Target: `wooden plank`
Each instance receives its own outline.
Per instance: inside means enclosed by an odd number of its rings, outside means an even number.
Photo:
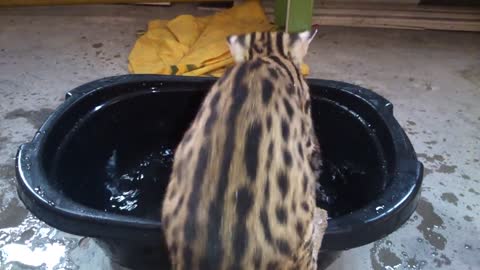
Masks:
[[[420,3],[420,4],[429,5],[439,5],[458,6],[480,6],[480,2],[477,0],[421,0]]]
[[[407,29],[419,29],[439,30],[462,31],[471,31],[480,32],[480,21],[464,21],[458,20],[426,19],[396,18],[355,17],[344,16],[342,17],[337,16],[313,16],[313,23],[321,25],[341,26],[364,27],[396,28]]]
[[[313,16],[354,16],[377,17],[414,18],[444,19],[445,18],[449,19],[468,20],[480,20],[480,13],[463,13],[441,12],[435,12],[413,11],[404,11],[382,10],[367,10],[345,9],[319,8],[315,8],[313,12]],[[270,9],[266,7],[266,14],[271,13]]]
[[[441,12],[425,12],[421,10],[417,11],[409,11],[387,10],[368,10],[346,9],[315,8],[314,15],[320,16],[324,15],[337,16],[357,16],[380,17],[410,18],[442,19],[445,18],[451,19],[468,20],[480,20],[480,14],[472,13],[473,14],[463,13]]]
[[[68,5],[89,4],[129,4],[146,2],[146,0],[0,0],[0,6],[34,6],[57,5]],[[222,2],[226,0],[203,0],[199,1],[191,0],[171,0],[168,2]],[[148,2],[165,2],[165,0],[148,0]]]
[[[419,0],[318,0],[315,2],[322,3],[332,4],[341,3],[346,3],[350,4],[354,3],[357,4],[361,3],[361,4],[365,3],[370,4],[417,4],[421,1]]]
[[[409,11],[439,12],[464,13],[480,13],[480,9],[477,7],[468,7],[446,6],[418,5],[410,5],[388,4],[350,4],[346,3],[332,4],[324,4],[316,3],[315,8],[325,7],[339,9],[346,8],[362,10],[386,10]]]
[[[452,30],[455,31],[480,31],[480,8],[448,7],[406,5],[362,4],[345,4],[326,5],[315,5],[314,14],[312,22],[321,25],[336,25],[345,26],[413,29]],[[265,8],[267,14],[271,14],[272,10],[268,5]]]
[[[421,1],[419,0],[317,0],[317,2],[322,3],[349,3],[349,4],[353,3],[358,4],[358,3],[379,4],[386,4],[384,3],[391,4],[417,4]]]
[[[433,6],[404,5],[388,4],[390,5],[382,4],[375,4],[377,5],[368,4],[319,4],[315,1],[314,10],[322,9],[337,10],[357,10],[358,12],[363,11],[389,11],[406,12],[410,11],[414,12],[437,13],[462,14],[480,14],[480,8],[476,7],[464,8],[466,7],[455,7]],[[269,13],[273,12],[273,5],[271,1],[263,1],[262,4],[267,12]]]
[[[171,2],[141,2],[135,5],[153,6],[171,6]]]
[[[439,13],[440,14],[445,14],[462,17],[462,15],[469,16],[480,16],[480,8],[472,8],[468,10],[461,8],[456,8],[444,9],[440,8],[432,9],[424,8],[419,6],[415,9],[408,7],[403,8],[398,6],[389,6],[387,5],[382,7],[378,6],[364,6],[360,5],[350,6],[331,6],[329,5],[321,6],[316,5],[313,12],[328,12],[335,13],[339,14],[344,13],[352,14],[353,13],[361,15],[370,14],[376,12],[379,14],[383,14],[387,15],[394,14],[409,16],[408,15],[422,14],[427,17],[440,17]],[[273,7],[264,5],[265,13],[273,13]]]
[[[231,8],[234,6],[234,2],[232,1],[224,2],[216,2],[204,3],[200,3],[197,5],[197,9],[201,10],[212,11],[219,11]]]

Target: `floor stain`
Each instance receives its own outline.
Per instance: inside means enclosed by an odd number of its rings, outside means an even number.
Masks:
[[[388,269],[393,268],[399,267],[402,263],[401,259],[394,253],[388,248],[383,248],[379,250],[378,255],[379,260],[383,265],[383,267]]]
[[[24,244],[29,240],[35,235],[35,230],[32,228],[30,228],[21,233],[19,241],[20,243],[24,243]]]
[[[6,145],[9,141],[9,138],[5,136],[1,136],[0,134],[0,151],[4,149]]]
[[[425,177],[432,173],[433,171],[430,169],[426,167],[424,167],[424,177]]]
[[[12,181],[15,179],[15,168],[14,164],[0,164],[0,180],[1,182]]]
[[[460,71],[459,74],[465,79],[469,81],[473,84],[479,86],[480,86],[480,67],[476,66],[472,66],[468,68]]]
[[[406,269],[423,269],[423,267],[428,263],[424,260],[418,260],[415,255],[415,257],[411,258],[409,258],[406,262]]]
[[[465,221],[470,222],[474,221],[473,220],[473,217],[469,216],[467,216],[467,215],[463,217]]]
[[[447,266],[451,265],[451,260],[446,256],[447,255],[441,254],[439,258],[435,258],[434,261],[436,268],[440,268],[445,265]]]
[[[79,246],[81,247],[85,247],[87,246],[89,241],[90,241],[90,238],[86,237],[83,237],[78,243]]]
[[[456,171],[457,166],[453,165],[451,165],[441,164],[439,168],[436,171],[440,173],[452,174],[453,173]]]
[[[12,201],[11,199],[9,203],[6,207],[2,206],[0,209],[1,209],[0,214],[1,212],[0,219],[0,229],[14,227],[20,225],[25,219],[28,215],[28,212],[23,205],[18,199],[14,198]],[[13,190],[9,192],[14,192]]]
[[[318,258],[317,269],[320,270],[326,269],[332,264],[339,258],[341,257],[342,253],[342,251],[331,251],[327,252],[321,252],[318,254]]]
[[[427,81],[426,83],[425,81],[425,90],[428,91],[432,91],[433,90],[432,83]]]
[[[462,174],[461,176],[462,178],[467,180],[471,179],[470,176],[466,175],[467,174]]]
[[[54,110],[49,108],[42,108],[39,110],[32,110],[16,109],[6,114],[4,118],[7,119],[11,119],[24,118],[31,124],[32,124],[35,129],[39,129],[44,122],[47,118]]]
[[[28,216],[28,212],[23,205],[16,196],[15,183],[15,167],[12,161],[12,164],[0,164],[0,229],[9,227],[13,227],[18,225]]]
[[[429,156],[425,154],[421,153],[417,154],[418,159],[419,158],[423,158],[425,161],[429,162],[433,162],[437,161],[442,162],[445,160],[443,156],[441,155],[436,154],[432,156]]]
[[[480,193],[476,191],[472,188],[471,187],[468,191],[476,195],[480,195]]]
[[[91,47],[96,48],[101,48],[103,45],[103,43],[95,43],[91,45],[93,46]]]
[[[380,241],[375,242],[373,246],[370,250],[370,257],[371,265],[373,270],[384,270],[384,268],[382,264],[381,265],[377,258],[377,251],[380,245],[383,241],[384,240],[380,240]]]
[[[409,129],[406,129],[408,134],[411,135],[415,135],[419,133],[414,131],[413,131]]]
[[[444,173],[449,174],[456,172],[457,166],[453,165],[444,164],[445,159],[442,155],[436,154],[432,156],[422,153],[417,154],[418,159],[419,157],[423,161],[427,163],[430,163],[436,167],[435,171],[440,173]],[[435,141],[428,141],[430,142],[425,142],[426,144],[430,144],[430,145],[438,143]]]
[[[455,205],[456,207],[458,204],[458,198],[454,195],[456,194],[450,193],[443,193],[441,196],[441,198],[442,200],[450,203]]]
[[[440,250],[444,250],[447,242],[447,240],[444,236],[439,233],[433,230],[439,228],[444,228],[444,222],[441,217],[434,212],[434,209],[432,204],[424,198],[421,198],[417,207],[416,212],[423,218],[421,222],[416,228],[423,234],[424,239],[428,241],[432,246]]]
[[[376,241],[373,246],[370,250],[371,269],[375,270],[396,269],[400,269],[403,263],[401,258],[396,254],[389,248],[392,244],[392,242],[385,239],[381,239],[383,240]]]

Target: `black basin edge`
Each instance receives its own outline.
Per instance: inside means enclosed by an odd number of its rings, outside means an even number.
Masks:
[[[89,208],[66,199],[54,205],[35,191],[35,187],[30,186],[27,180],[29,175],[46,178],[45,174],[40,167],[36,154],[39,150],[41,143],[45,138],[45,131],[51,127],[64,111],[84,97],[102,89],[124,83],[152,82],[175,83],[186,81],[209,85],[214,82],[216,78],[209,78],[154,75],[122,75],[97,80],[80,86],[67,93],[65,102],[58,107],[55,113],[50,116],[41,127],[31,142],[22,145],[17,152],[16,163],[16,171],[18,186],[17,191],[21,200],[34,215],[41,216],[46,223],[65,232],[92,237],[106,237],[117,238],[126,227],[140,239],[162,239],[161,223],[158,221],[114,214],[106,214],[99,210]],[[393,106],[389,101],[377,94],[367,89],[350,84],[330,80],[308,79],[309,85],[313,88],[321,86],[336,88],[346,93],[360,97],[377,110],[391,130],[396,151],[400,156],[395,176],[404,180],[404,185],[408,184],[410,188],[399,195],[407,199],[395,203],[394,207],[385,207],[374,214],[358,210],[346,216],[330,221],[325,236],[323,249],[330,250],[343,250],[363,245],[379,239],[394,231],[408,219],[416,208],[420,194],[423,172],[423,164],[418,161],[412,145],[407,136],[393,115]],[[387,188],[383,197],[394,196],[396,189],[395,183],[402,183],[396,180],[393,185]],[[375,209],[375,205],[387,205],[389,201],[377,201],[371,202],[366,208]],[[366,230],[364,224],[366,216],[375,216],[376,219],[368,220],[369,224]],[[45,190],[53,197],[62,196],[54,190]],[[348,230],[360,234],[354,239],[350,238]],[[132,236],[125,236],[125,240],[131,240]],[[169,91],[166,87],[160,91]],[[413,193],[415,196],[406,196]],[[81,222],[84,226],[78,226]]]
[[[343,216],[330,221],[324,239],[324,245],[321,249],[333,251],[350,249],[370,243],[375,240],[380,239],[393,232],[406,222],[415,210],[421,193],[421,186],[423,179],[423,164],[418,160],[412,144],[406,134],[393,115],[393,104],[381,96],[367,89],[354,85],[342,82],[328,80],[308,79],[310,87],[320,85],[335,88],[353,95],[369,103],[372,108],[376,109],[389,128],[394,142],[394,147],[399,159],[397,162],[397,168],[395,172],[396,181],[386,189],[382,197],[369,203],[363,208],[366,210],[358,210],[348,215]],[[407,199],[396,203],[394,206],[388,206],[389,202],[381,200],[393,196],[403,197]],[[399,185],[410,185],[410,189],[405,190],[403,194],[398,194]],[[369,225],[366,229],[364,225],[366,216],[375,216],[375,219],[368,220]],[[380,207],[385,206],[374,213],[368,213],[366,209],[373,211],[376,207]],[[351,236],[350,231],[357,233],[353,239]],[[414,194],[414,196],[409,196],[406,194]]]
[[[47,199],[50,197],[62,196],[55,190],[47,188],[43,192],[50,195],[47,197],[43,197],[30,185],[24,180],[18,180],[17,193],[19,197],[29,211],[36,216],[41,217],[42,221],[53,227],[72,234],[93,237],[110,237],[117,238],[127,228],[137,236],[139,241],[143,239],[161,239],[163,236],[159,230],[159,226],[158,222],[150,222],[146,220],[134,217],[113,214],[109,214],[109,218],[101,219],[88,214],[101,214],[101,211],[85,207],[75,202],[65,199],[64,205],[68,206],[72,205],[79,213],[73,212],[68,209],[58,207]],[[33,143],[25,143],[20,146],[16,158],[16,179],[26,179],[31,171],[35,170],[40,171],[37,164],[29,161],[35,158],[32,147]],[[125,218],[129,220],[129,223],[122,222]],[[45,175],[36,173],[42,177]],[[78,226],[82,224],[87,226]],[[135,227],[130,225],[135,224]]]

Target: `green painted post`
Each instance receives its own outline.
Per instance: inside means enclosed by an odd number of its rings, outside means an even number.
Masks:
[[[297,32],[311,29],[313,10],[313,0],[275,0],[275,8],[274,12],[276,25],[278,26],[283,30],[290,32]]]
[[[275,20],[275,24],[282,30],[285,30],[286,20],[287,12],[288,0],[275,0],[274,11]]]

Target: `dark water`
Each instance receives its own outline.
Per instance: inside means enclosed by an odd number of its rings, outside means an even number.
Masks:
[[[168,146],[159,146],[148,149],[137,149],[137,154],[125,149],[113,149],[106,159],[96,161],[88,167],[83,167],[83,174],[71,174],[72,156],[62,155],[64,167],[58,169],[57,179],[69,180],[71,184],[62,187],[65,194],[74,200],[90,207],[108,212],[158,219],[160,215],[161,204],[171,171],[173,163],[173,149]]]
[[[312,115],[323,158],[323,171],[317,183],[317,206],[326,209],[331,218],[342,216],[363,207],[382,193],[388,183],[386,168],[386,161],[376,133],[371,124],[366,122],[363,118],[348,108],[334,101],[315,97],[312,101]]]
[[[173,162],[173,150],[178,143],[192,116],[191,114],[179,112],[172,114],[170,110],[181,108],[181,102],[167,102],[176,98],[159,99],[154,95],[141,95],[134,98],[125,98],[125,100],[112,100],[112,104],[99,107],[78,121],[75,126],[63,139],[56,152],[50,172],[58,189],[66,196],[77,202],[92,208],[107,212],[121,213],[141,217],[159,219],[162,199],[167,186]],[[192,101],[185,101],[186,105]]]
[[[316,189],[316,196],[317,206],[328,210],[329,217],[337,217],[352,211],[358,207],[358,201],[351,199],[357,197],[353,194],[350,194],[350,179],[354,179],[360,177],[364,177],[366,173],[362,169],[357,167],[353,163],[346,162],[343,164],[337,165],[328,160],[324,160],[322,173],[317,182]]]
[[[104,106],[79,121],[75,128],[63,140],[56,153],[51,170],[59,190],[75,201],[93,208],[105,211],[150,218],[159,218],[162,200],[169,178],[173,161],[174,149],[196,113],[201,100],[201,95],[196,100],[172,93],[170,97],[155,95],[145,95],[114,102],[109,106]],[[336,103],[323,99],[313,99],[312,109],[316,132],[320,142],[324,161],[323,173],[318,182],[317,189],[317,205],[328,210],[330,218],[346,214],[362,207],[381,193],[387,184],[383,154],[379,150],[379,144],[372,129],[357,115]]]
[[[149,212],[149,208],[157,208],[159,205],[159,189],[163,186],[165,181],[169,176],[170,170],[173,164],[173,149],[166,147],[161,147],[157,151],[148,154],[136,162],[132,162],[128,168],[118,166],[118,160],[122,158],[118,156],[118,152],[114,150],[105,167],[108,177],[105,183],[106,196],[108,199],[104,208],[105,211],[120,213],[130,213],[141,216]]]

